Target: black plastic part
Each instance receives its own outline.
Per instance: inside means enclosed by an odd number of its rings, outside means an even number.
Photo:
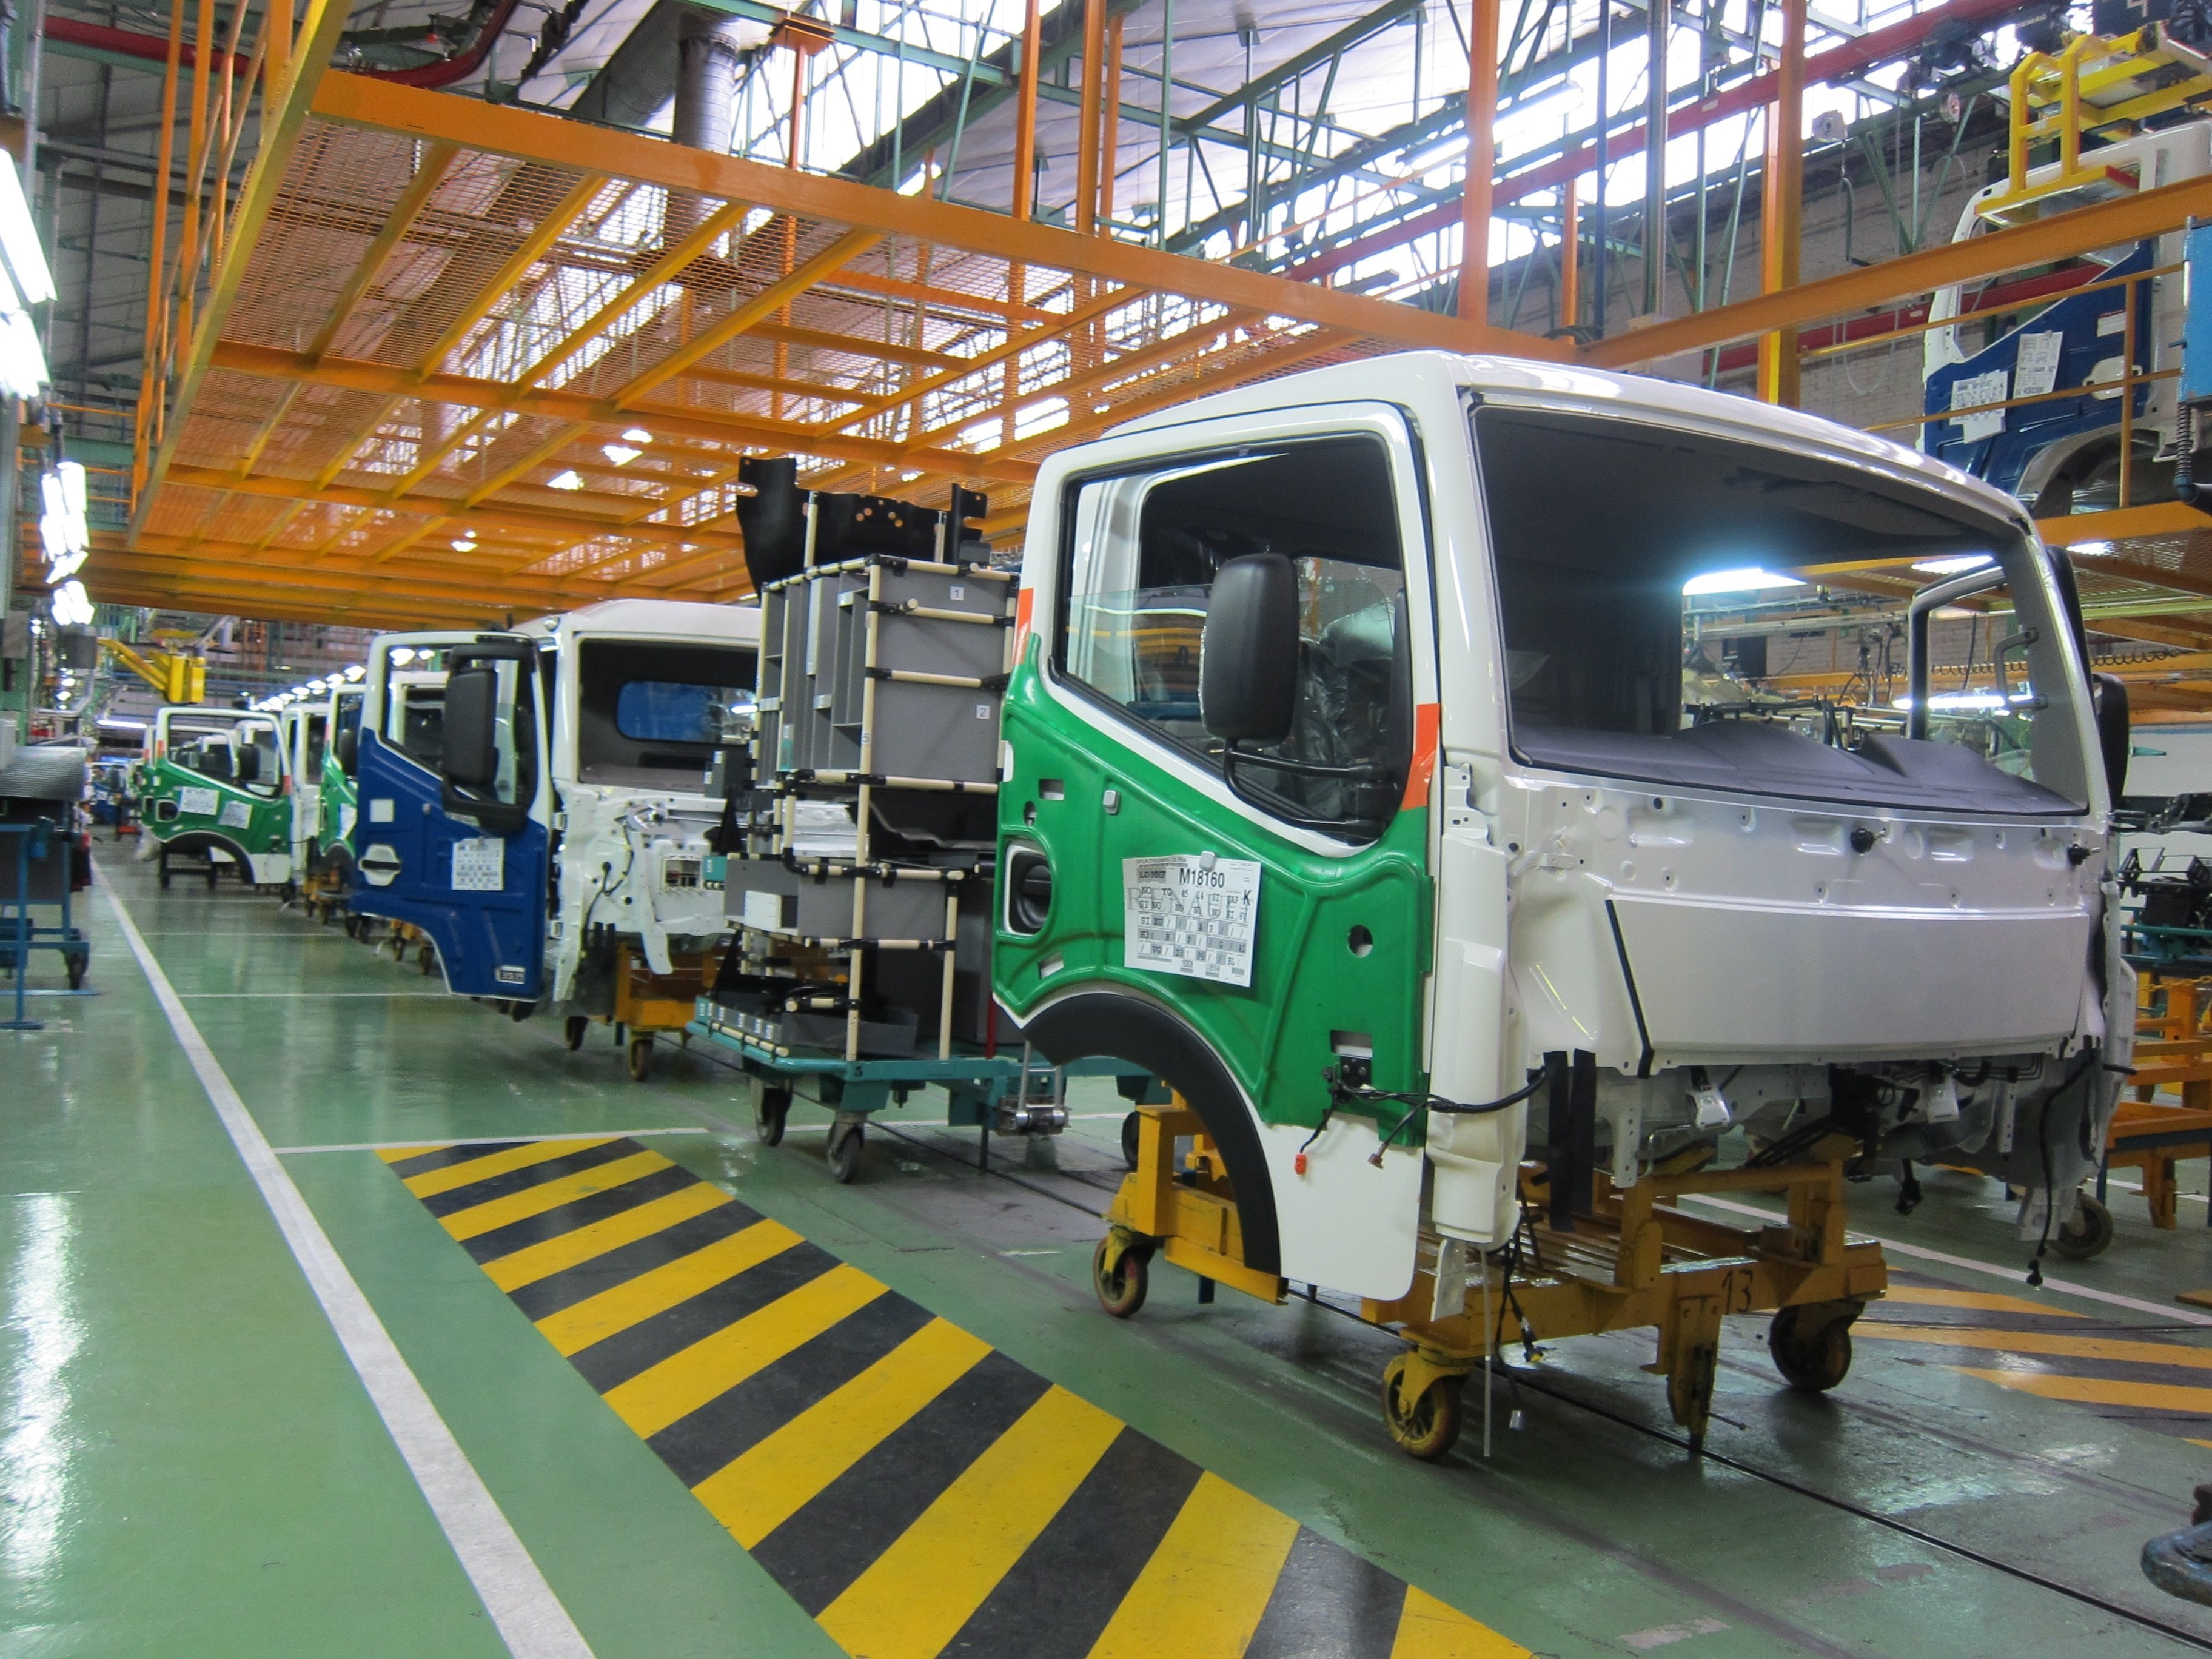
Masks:
[[[2100,672],[2091,675],[2094,708],[2102,760],[2112,803],[2117,807],[2124,793],[2132,749],[2129,693],[2126,683],[2115,675]]]
[[[1299,635],[1297,578],[1288,557],[1273,553],[1248,555],[1225,562],[1214,578],[1201,638],[1200,702],[1207,732],[1231,741],[1280,742],[1289,735],[1296,709]]]
[[[1594,1054],[1578,1050],[1571,1055],[1555,1051],[1544,1056],[1548,1082],[1548,1142],[1547,1160],[1550,1193],[1550,1224],[1554,1231],[1571,1231],[1576,1212],[1588,1209],[1590,1200],[1590,1176],[1595,1166],[1595,1072]]]
[[[1247,1265],[1265,1274],[1280,1272],[1279,1232],[1271,1182],[1257,1128],[1232,1076],[1206,1041],[1165,1011],[1131,996],[1109,991],[1077,993],[1044,1010],[1025,1026],[1023,1035],[1054,1066],[1091,1057],[1113,1057],[1144,1066],[1175,1091],[1198,1113],[1219,1152],[1236,1191]]]
[[[1044,931],[1049,918],[1053,893],[1053,874],[1048,859],[1041,850],[1018,847],[1010,849],[1006,867],[1004,924],[1008,933],[1033,938]]]
[[[797,486],[798,462],[792,457],[745,457],[739,462],[738,482],[753,488],[755,494],[739,498],[735,509],[744,543],[744,557],[756,589],[796,574],[804,566],[805,536],[803,494]]]

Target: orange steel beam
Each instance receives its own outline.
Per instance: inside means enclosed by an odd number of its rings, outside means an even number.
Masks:
[[[1080,234],[1094,234],[1097,227],[1099,154],[1105,50],[1105,0],[1085,0],[1083,27],[1082,76],[1079,121],[1078,179],[1074,208],[1074,228]]]
[[[614,407],[611,401],[556,390],[521,391],[505,383],[441,373],[416,383],[410,371],[380,363],[326,357],[319,363],[300,354],[225,342],[212,355],[217,367],[270,379],[297,380],[475,408],[617,428],[644,424],[659,434],[874,465],[913,465],[902,446],[799,424],[661,404],[644,404],[627,410]],[[1024,483],[1035,476],[1036,464],[954,451],[914,452],[920,462],[960,477],[994,477]]]
[[[458,503],[448,497],[412,495],[393,501],[382,492],[337,485],[315,486],[301,481],[264,476],[240,480],[229,471],[179,465],[171,467],[171,481],[180,485],[283,500],[315,501],[330,505],[437,517],[454,517]],[[741,551],[742,537],[722,533],[493,502],[467,510],[472,521],[576,536],[611,535],[676,544],[718,545]]]
[[[425,374],[436,371],[447,356],[462,343],[471,331],[491,311],[511,296],[513,289],[584,213],[608,181],[603,174],[588,173],[540,221],[520,246],[483,287],[478,295],[453,319],[422,357],[418,373]]]
[[[504,606],[412,606],[385,601],[335,602],[330,595],[293,594],[264,586],[173,582],[166,579],[134,574],[99,578],[88,566],[83,574],[89,595],[99,602],[155,609],[191,610],[259,619],[358,626],[392,631],[427,627],[493,624],[502,616]]]
[[[1764,169],[1761,234],[1762,294],[1774,295],[1799,287],[1803,160],[1802,109],[1808,0],[1782,0],[1784,26],[1775,101],[1766,108],[1766,153]],[[1801,380],[1796,330],[1785,325],[1759,337],[1756,386],[1761,401],[1794,407],[1800,402]]]
[[[513,575],[487,571],[479,583],[458,580],[453,571],[429,565],[412,565],[398,569],[387,566],[356,569],[268,559],[222,566],[204,562],[197,554],[137,550],[95,555],[110,569],[168,572],[193,579],[240,580],[264,576],[282,577],[293,585],[334,592],[386,590],[397,583],[408,597],[476,599],[509,603],[520,597],[558,603],[581,592],[604,596],[605,582],[569,583],[555,577]]]
[[[1488,350],[1560,361],[1572,355],[1565,343],[1419,312],[1412,307],[1122,242],[824,176],[810,174],[453,95],[331,72],[317,88],[316,113],[323,118],[362,128],[449,141],[518,159],[540,161],[703,194],[1004,259],[1208,300],[1350,331],[1400,345],[1452,350]]]
[[[329,316],[306,349],[311,356],[319,356],[329,350],[355,309],[380,273],[392,252],[411,230],[459,152],[458,144],[440,142],[427,148],[412,181],[394,204],[388,219],[361,257],[360,262],[332,304]]]
[[[516,377],[520,385],[532,386],[568,360],[698,258],[744,216],[748,210],[744,204],[728,204],[706,217],[688,236],[660,254],[651,265],[578,327]]]
[[[347,11],[337,0],[310,0],[294,55],[273,105],[264,100],[261,112],[258,144],[233,219],[234,232],[218,262],[204,308],[187,339],[188,356],[170,404],[179,418],[166,421],[161,442],[144,474],[148,484],[157,487],[165,475],[207,371],[222,326],[287,173]],[[166,388],[166,378],[157,374],[141,394],[160,402]],[[133,524],[143,525],[151,491],[137,491]]]
[[[882,240],[880,232],[850,230],[828,246],[734,307],[731,312],[632,379],[614,394],[611,404],[617,409],[631,409],[647,393],[683,373],[689,367],[760,325],[813,285],[821,277],[850,262]]]
[[[1472,0],[1469,71],[1465,129],[1468,137],[1467,168],[1462,199],[1462,249],[1456,311],[1462,319],[1486,324],[1489,289],[1490,232],[1496,159],[1495,117],[1498,106],[1498,46],[1500,0]]]
[[[2051,264],[2101,248],[2139,240],[2178,228],[2191,217],[2212,214],[2212,176],[2142,191],[1954,243],[1946,243],[1723,307],[1653,324],[1583,346],[1576,361],[1595,368],[1620,368],[1877,306],[1885,301],[1998,275],[2025,266]]]
[[[151,465],[151,445],[158,441],[155,422],[164,408],[167,368],[162,343],[167,316],[166,235],[170,208],[178,78],[181,63],[184,0],[172,0],[170,32],[163,83],[151,237],[151,250],[140,399],[134,412],[132,489],[133,507],[143,494]]]

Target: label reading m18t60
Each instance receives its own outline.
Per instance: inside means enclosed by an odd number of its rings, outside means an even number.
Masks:
[[[1261,866],[1257,860],[1220,860],[1210,854],[1185,854],[1124,860],[1126,967],[1167,972],[1243,987],[1251,985]]]

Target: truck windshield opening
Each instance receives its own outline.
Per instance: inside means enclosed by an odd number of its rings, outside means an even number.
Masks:
[[[2077,711],[2086,693],[2063,644],[2067,628],[2045,562],[2017,527],[1931,489],[1850,463],[1641,422],[1488,404],[1477,411],[1474,433],[1492,538],[1514,750],[1529,763],[1642,781],[1860,804],[2014,813],[2069,813],[2087,805],[2088,780]],[[2004,583],[1939,614],[1927,738],[1907,735],[1905,580],[1916,587],[1990,562],[2003,567]],[[1983,672],[1967,695],[1976,652]]]

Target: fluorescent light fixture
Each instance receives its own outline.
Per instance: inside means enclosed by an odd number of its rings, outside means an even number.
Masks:
[[[584,480],[579,473],[572,469],[565,469],[547,481],[551,488],[566,490],[581,490],[584,487]]]
[[[617,466],[625,465],[643,453],[639,448],[614,444],[602,446],[604,454],[611,463]]]
[[[52,300],[57,293],[46,259],[37,235],[20,175],[13,165],[0,167],[9,176],[0,181],[0,251],[26,303],[39,304]]]
[[[1939,575],[1954,574],[1990,565],[1993,562],[1993,556],[1984,553],[1966,555],[1916,562],[1911,568],[1916,571]]]
[[[479,544],[472,535],[465,534],[453,539],[451,544],[453,550],[465,554],[475,550]]]
[[[0,317],[0,392],[23,398],[35,397],[50,380],[38,335],[27,313],[12,303],[17,298],[10,287],[5,295],[4,317]]]
[[[391,653],[391,660],[395,666],[404,666],[410,663],[415,659],[416,653],[411,647],[402,646],[394,648]]]
[[[51,610],[56,624],[65,627],[89,626],[94,618],[94,607],[80,581],[70,580],[53,591],[50,599]]]
[[[97,723],[100,726],[122,730],[144,731],[147,725],[145,721],[102,715],[98,718]]]
[[[362,665],[354,664],[348,666],[344,672],[344,679],[349,682],[356,682],[364,678],[366,671]]]
[[[2112,544],[2107,541],[2096,541],[2093,540],[2069,544],[2067,550],[2071,554],[2095,557],[2110,556],[2113,550]]]
[[[1692,578],[1683,586],[1684,596],[1744,592],[1801,586],[1807,585],[1798,579],[1771,574],[1754,566],[1712,572]]]
[[[626,443],[641,446],[650,444],[653,440],[653,434],[643,428],[633,428],[625,430],[621,435]]]
[[[1467,141],[1462,134],[1425,146],[1416,154],[1407,157],[1401,164],[1407,173],[1419,173],[1426,171],[1441,162],[1456,157],[1465,150]]]

